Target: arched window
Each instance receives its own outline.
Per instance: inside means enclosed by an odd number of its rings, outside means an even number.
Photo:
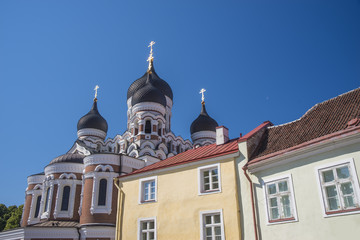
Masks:
[[[49,199],[50,187],[48,187],[46,191],[45,198],[44,212],[47,212],[48,210]]]
[[[162,136],[162,125],[160,121],[158,124],[158,136]]]
[[[151,121],[150,120],[146,120],[145,125],[145,133],[151,133]]]
[[[171,146],[173,145],[171,144],[170,140],[167,144],[168,151],[169,153],[172,152]]]
[[[62,201],[61,206],[61,211],[67,211],[68,209],[69,204],[70,190],[70,186],[65,186],[63,189]]]
[[[40,207],[41,197],[42,196],[38,196],[36,202],[36,206],[35,211],[34,218],[38,218],[39,214]]]
[[[105,179],[101,179],[99,185],[99,189],[98,202],[98,206],[105,206],[106,204],[106,198],[107,184],[107,180]]]

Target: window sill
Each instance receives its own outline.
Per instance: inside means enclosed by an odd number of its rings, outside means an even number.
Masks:
[[[343,215],[353,214],[360,213],[360,208],[351,208],[353,209],[340,210],[334,211],[328,212],[330,211],[325,212],[325,217],[327,217]]]
[[[269,220],[267,224],[270,225],[278,224],[289,223],[299,221],[293,217],[290,218],[286,218],[274,220]]]
[[[205,195],[217,193],[221,193],[221,190],[219,189],[215,190],[205,191],[199,193],[198,195],[201,196],[201,195]]]
[[[142,201],[138,204],[144,204],[158,202],[155,200],[150,200],[146,201]]]

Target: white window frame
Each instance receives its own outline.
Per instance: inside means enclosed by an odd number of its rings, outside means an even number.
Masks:
[[[221,172],[220,163],[215,163],[217,164],[205,165],[207,166],[198,167],[198,195],[205,195],[209,194],[220,193],[222,188],[221,187]],[[204,189],[204,179],[203,172],[211,170],[216,168],[218,172],[218,189],[212,190],[212,189],[207,191],[205,190]],[[212,181],[210,177],[210,187],[211,185],[211,181]]]
[[[93,184],[92,197],[90,211],[91,214],[104,213],[110,215],[112,211],[112,206],[113,184],[113,178],[118,177],[119,174],[114,172],[113,168],[109,165],[99,165],[94,169],[96,170],[85,175],[85,178],[93,178]],[[101,179],[105,179],[107,180],[106,203],[104,206],[99,206],[98,203],[99,188],[100,182]]]
[[[41,200],[40,199],[40,203],[38,216],[36,219],[34,215],[35,215],[37,199],[39,196],[41,199],[42,195],[43,190],[41,184],[37,184],[34,188],[34,189],[28,191],[27,194],[32,195],[31,205],[30,210],[29,216],[27,222],[29,224],[33,224],[39,222],[42,214],[41,204]]]
[[[40,210],[41,216],[40,214],[40,219],[48,219],[50,216],[52,203],[54,187],[54,175],[51,174],[51,175],[46,176],[46,177],[43,184],[43,189],[41,202],[40,206]],[[48,198],[48,202],[47,211],[45,211],[45,207],[46,199],[44,199],[46,195],[48,187],[50,189],[49,192]]]
[[[68,174],[67,173],[63,173],[56,181],[58,185],[54,213],[54,218],[71,218],[73,217],[75,198],[76,186],[82,184],[81,180],[77,180],[76,175],[72,173]],[[64,211],[61,210],[61,207],[63,195],[63,190],[65,186],[69,186],[70,188],[68,210]]]
[[[138,228],[137,235],[137,240],[141,240],[141,235],[142,231],[141,226],[142,222],[146,222],[153,221],[154,223],[154,240],[158,239],[157,238],[157,230],[156,217],[150,217],[148,218],[139,218],[138,221],[138,226],[137,230]]]
[[[265,178],[262,183],[263,190],[264,196],[264,201],[266,213],[266,217],[267,225],[280,224],[299,221],[298,220],[297,211],[296,205],[295,196],[293,185],[292,175],[290,174],[285,174],[287,175],[283,175],[269,178]],[[276,183],[280,182],[285,180],[287,181],[288,189],[290,197],[290,206],[291,212],[293,216],[289,218],[281,218],[273,220],[271,219],[270,214],[270,208],[268,198],[268,191],[267,186],[270,184]],[[282,209],[280,201],[278,201],[278,209],[280,210],[279,214],[281,215]]]
[[[360,190],[358,177],[357,175],[353,158],[348,158],[340,161],[336,161],[319,166],[315,167],[315,172],[318,185],[318,191],[322,209],[323,211],[323,217],[330,217],[342,215],[346,215],[360,213]],[[341,205],[341,209],[332,211],[327,211],[328,204],[326,196],[323,188],[322,181],[322,176],[321,172],[332,169],[342,166],[343,165],[348,165],[349,169],[350,176],[353,187],[354,195],[357,207],[348,209],[343,209]],[[338,191],[338,187],[337,182],[337,191],[340,203],[342,202],[341,191]]]
[[[144,178],[139,180],[139,198],[138,203],[141,204],[148,203],[157,202],[157,176],[153,176],[153,177]],[[145,196],[145,188],[144,184],[148,182],[152,182],[153,180],[155,183],[155,198],[150,200],[146,200],[146,202],[144,198]]]
[[[217,209],[219,210],[212,210],[204,211],[200,211],[200,240],[204,240],[206,239],[205,228],[205,217],[209,215],[214,215],[219,214],[220,216],[220,222],[219,226],[221,227],[221,240],[225,240],[224,224],[223,215],[223,210],[221,209]]]

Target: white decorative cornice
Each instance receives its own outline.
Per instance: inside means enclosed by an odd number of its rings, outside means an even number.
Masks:
[[[136,112],[145,111],[155,111],[161,113],[163,116],[165,113],[165,107],[162,105],[158,103],[150,102],[140,102],[142,103],[138,103],[132,107],[132,114],[135,114]]]
[[[122,165],[128,167],[138,169],[143,168],[145,166],[145,162],[142,160],[135,158],[131,158],[133,157],[123,155],[122,158]]]
[[[95,238],[93,239],[99,238],[103,238],[114,239],[115,233],[115,226],[107,225],[103,224],[105,225],[100,226],[96,225],[97,226],[86,225],[88,226],[82,226],[80,230],[82,238],[84,239],[91,238]]]
[[[43,182],[45,178],[45,174],[43,175],[33,175],[28,177],[27,179],[28,185],[32,184],[36,184],[41,183]]]
[[[104,131],[92,128],[85,128],[77,131],[77,135],[79,139],[81,139],[87,136],[93,136],[98,137],[104,139],[105,139],[106,135],[106,131],[105,133]]]
[[[77,173],[82,173],[84,166],[83,164],[77,163],[71,163],[65,162],[67,163],[56,163],[49,165],[45,167],[45,173],[46,175],[56,173],[62,173],[66,172]]]
[[[92,154],[94,155],[90,155],[84,158],[84,163],[85,167],[92,165],[105,164],[115,165],[119,166],[120,164],[120,159],[119,161],[120,155],[114,154]]]

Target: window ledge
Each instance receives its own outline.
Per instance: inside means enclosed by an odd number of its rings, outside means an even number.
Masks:
[[[153,203],[158,202],[155,200],[150,200],[146,201],[142,201],[141,200],[140,205],[142,204]]]
[[[287,223],[295,222],[298,220],[293,217],[290,218],[286,218],[274,220],[269,220],[268,225],[278,224]]]
[[[201,192],[198,194],[199,196],[203,195],[207,195],[217,193],[221,193],[221,190],[219,189],[215,190]]]
[[[342,215],[355,214],[360,213],[360,209],[359,207],[357,208],[348,209],[344,210],[330,211],[325,212],[325,217],[329,217]]]

